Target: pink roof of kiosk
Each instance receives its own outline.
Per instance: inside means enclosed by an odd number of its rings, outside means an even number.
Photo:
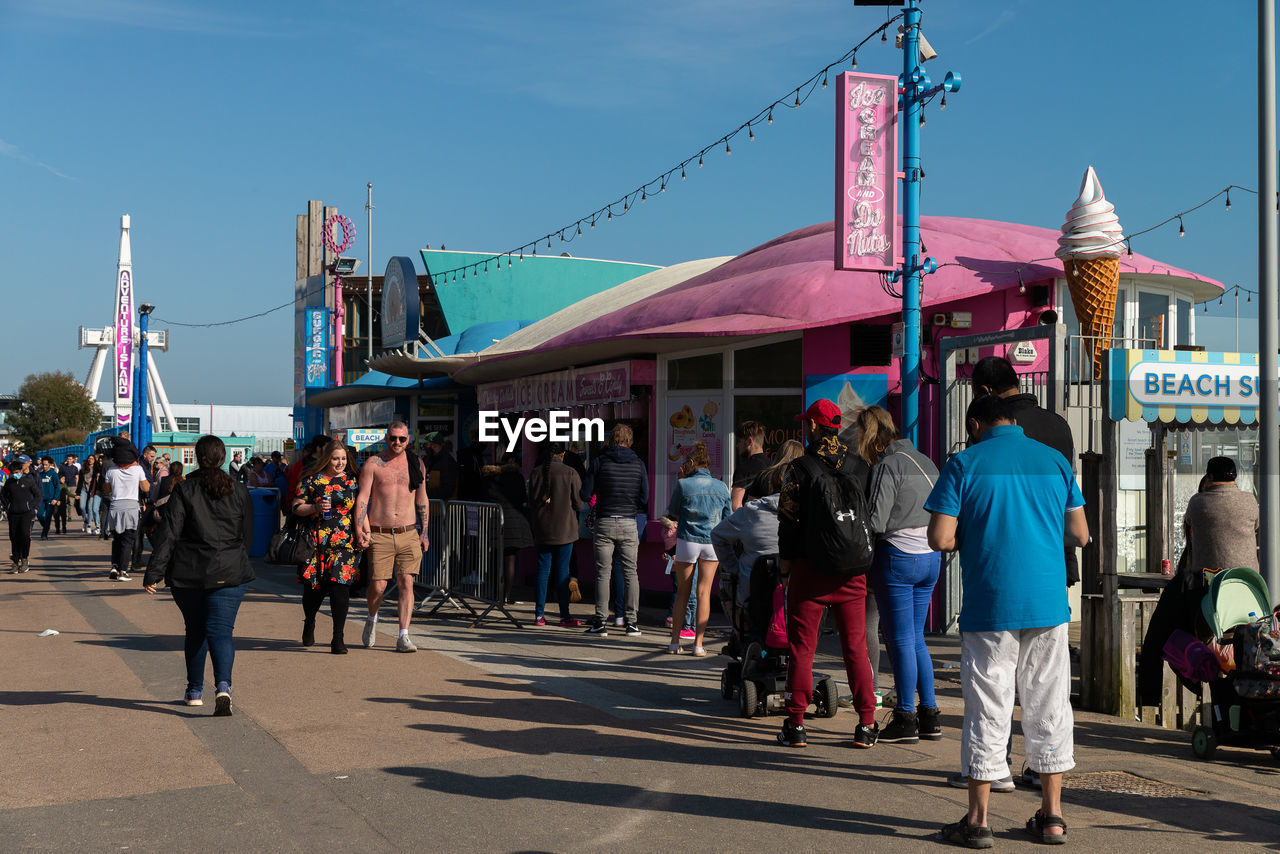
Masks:
[[[835,270],[833,262],[834,242],[833,223],[829,222],[796,230],[750,250],[702,274],[593,319],[527,350],[524,358],[572,348],[583,356],[605,358],[637,348],[638,339],[689,339],[711,336],[737,337],[790,331],[899,314],[902,303],[881,289],[878,273]],[[937,260],[938,270],[925,278],[924,305],[930,307],[1018,286],[1020,265],[1024,285],[1063,276],[1062,264],[1054,256],[1060,231],[1012,223],[937,216],[922,218],[922,237],[927,254]],[[1136,254],[1121,256],[1121,273],[1169,279],[1201,300],[1219,295],[1224,288],[1218,281]],[[638,349],[669,350],[678,340],[653,341]],[[467,377],[474,365],[454,375],[463,382],[488,379],[480,376]],[[476,373],[489,375],[496,365]]]

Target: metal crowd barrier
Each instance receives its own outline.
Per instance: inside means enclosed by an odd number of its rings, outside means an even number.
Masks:
[[[496,609],[519,629],[524,627],[507,609],[502,595],[503,549],[502,527],[503,517],[501,507],[495,503],[451,501],[438,513],[443,502],[433,501],[431,511],[430,549],[424,557],[419,583],[427,587],[430,592],[422,599],[421,608],[429,599],[439,599],[427,614],[431,616],[446,604],[466,609],[474,618],[470,626],[477,626]],[[481,612],[472,606],[472,602],[485,606]]]

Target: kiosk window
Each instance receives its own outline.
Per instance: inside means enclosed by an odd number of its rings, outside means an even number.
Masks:
[[[693,390],[718,389],[723,387],[723,354],[713,353],[704,355],[670,360],[668,364],[668,387],[672,390]]]
[[[1164,295],[1145,292],[1140,291],[1138,301],[1138,338],[1154,341],[1156,349],[1165,349],[1167,342],[1167,331],[1168,297]]]
[[[803,381],[802,339],[793,339],[763,346],[739,349],[734,352],[734,387],[740,389],[795,388]]]

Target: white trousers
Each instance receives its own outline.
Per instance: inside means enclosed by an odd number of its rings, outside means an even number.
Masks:
[[[1066,623],[1058,626],[1007,631],[962,632],[961,684],[964,703],[964,721],[961,736],[962,771],[975,781],[997,781],[1011,775],[1006,758],[1015,693],[1020,697],[1023,711],[1022,722],[1027,766],[1041,774],[1062,773],[1074,767],[1073,717],[1070,701],[1070,664]]]

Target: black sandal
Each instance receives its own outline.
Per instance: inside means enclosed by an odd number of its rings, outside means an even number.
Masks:
[[[1052,814],[1046,815],[1038,810],[1032,818],[1027,821],[1025,829],[1027,833],[1045,844],[1059,845],[1066,843],[1067,826],[1062,817]],[[1047,834],[1043,831],[1048,827],[1058,827],[1062,829],[1062,834]]]
[[[943,826],[937,834],[938,840],[952,843],[975,849],[987,849],[993,846],[993,834],[990,827],[972,825],[967,822],[967,813],[960,821]]]

